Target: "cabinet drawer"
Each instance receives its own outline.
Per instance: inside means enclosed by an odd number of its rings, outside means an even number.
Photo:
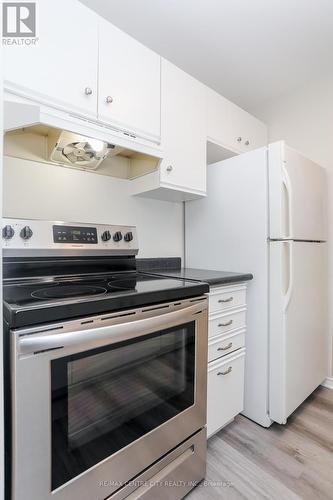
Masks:
[[[244,390],[244,375],[245,349],[242,349],[236,353],[209,364],[208,371],[207,406],[207,433],[209,437],[225,425],[243,410]]]
[[[215,313],[226,310],[226,309],[238,307],[246,305],[246,288],[235,289],[231,288],[226,290],[216,291],[211,292],[209,296],[209,313]]]
[[[212,316],[209,319],[208,332],[208,336],[211,337],[225,333],[235,329],[244,328],[246,325],[246,308],[241,309],[241,310],[233,312],[229,312],[224,314]]]
[[[219,335],[210,339],[208,347],[208,362],[210,362],[227,355],[245,346],[245,330],[243,330],[227,335]]]

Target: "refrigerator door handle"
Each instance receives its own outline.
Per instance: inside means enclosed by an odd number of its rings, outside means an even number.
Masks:
[[[285,192],[285,197],[284,208],[283,213],[285,218],[284,223],[285,234],[284,238],[291,238],[293,233],[292,228],[292,208],[291,204],[292,200],[292,187],[290,179],[287,171],[283,166],[282,171],[282,182]]]
[[[287,241],[283,242],[283,244],[286,249],[288,249],[288,264],[287,268],[288,284],[287,289],[284,298],[284,312],[286,312],[289,306],[292,294],[293,288],[293,241]]]

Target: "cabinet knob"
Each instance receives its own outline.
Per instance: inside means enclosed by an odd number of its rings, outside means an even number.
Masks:
[[[113,99],[112,96],[107,96],[106,99],[106,103],[109,104],[113,103]]]
[[[248,139],[245,143],[246,146],[249,146],[250,143]]]
[[[171,172],[173,169],[172,165],[168,165],[170,166],[167,166],[166,170],[167,172]]]
[[[242,142],[242,137],[238,137],[237,140],[237,142]]]
[[[85,94],[88,95],[92,95],[93,93],[92,89],[90,87],[86,87],[85,90]]]

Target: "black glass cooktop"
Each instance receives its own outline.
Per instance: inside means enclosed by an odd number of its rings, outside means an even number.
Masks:
[[[8,282],[4,284],[3,292],[4,304],[4,315],[10,327],[17,327],[46,322],[69,319],[75,317],[112,311],[132,307],[138,307],[166,301],[186,298],[208,292],[210,288],[204,283],[197,283],[189,281],[134,272],[122,272],[99,276],[88,276],[45,278]]]

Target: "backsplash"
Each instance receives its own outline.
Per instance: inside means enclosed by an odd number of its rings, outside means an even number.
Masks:
[[[6,157],[4,163],[4,184],[3,217],[29,218],[72,221],[76,222],[136,225],[138,229],[138,233],[140,250],[139,257],[177,257],[183,255],[183,211],[181,203],[172,203],[130,195],[130,181],[110,177],[106,177],[87,172],[79,171],[54,165]]]
[[[137,269],[140,271],[145,271],[164,270],[166,271],[169,270],[181,269],[181,257],[172,257],[170,258],[141,258],[137,259]]]

